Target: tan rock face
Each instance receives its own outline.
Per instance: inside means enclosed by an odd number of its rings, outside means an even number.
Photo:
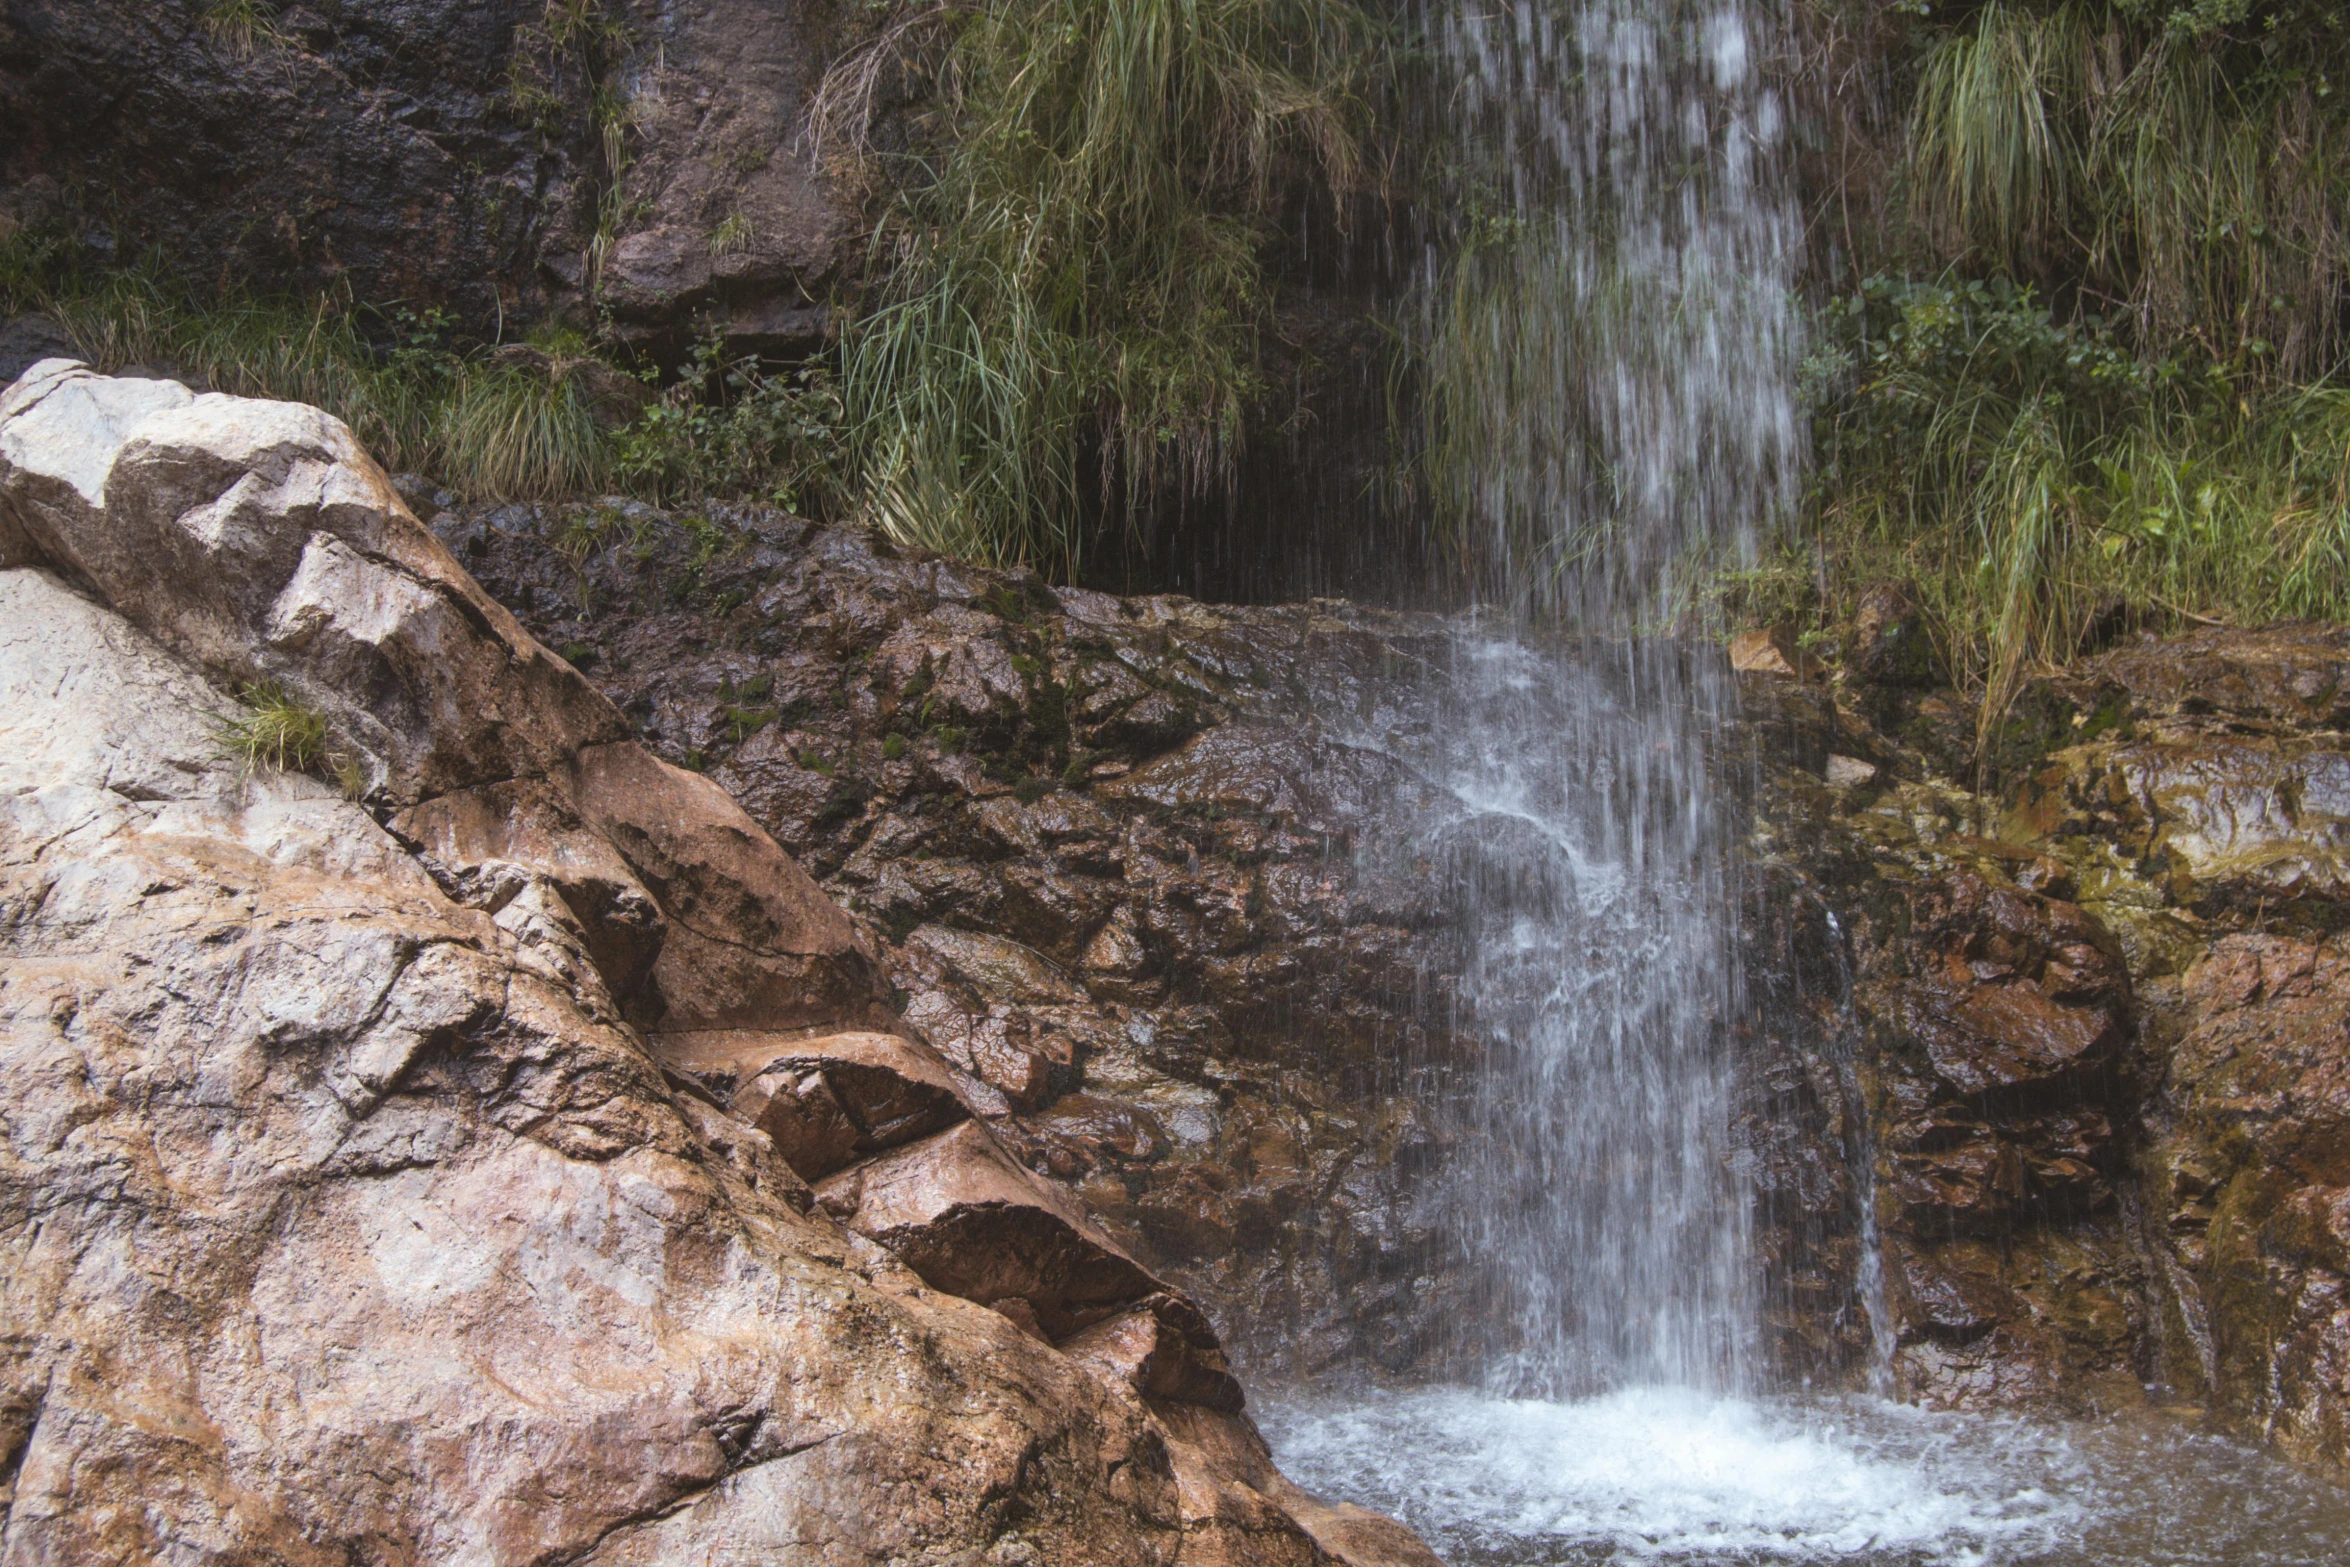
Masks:
[[[567,791],[544,779],[511,779],[433,797],[391,817],[390,828],[455,885],[494,879],[507,867],[522,867],[550,882],[586,933],[589,952],[617,998],[633,1018],[658,1011],[660,998],[652,985],[653,968],[670,930],[659,903],[608,839],[586,827]]]
[[[2192,1022],[2172,1051],[2165,1099],[2173,1117],[2153,1152],[2152,1196],[2168,1246],[2196,1289],[2181,1299],[2173,1375],[2206,1381],[2227,1404],[2259,1413],[2278,1442],[2308,1459],[2337,1459],[2350,1449],[2350,1403],[2343,1391],[2342,1368],[2350,1365],[2350,1331],[2338,1304],[2350,1289],[2350,959],[2338,937],[2316,940],[2250,934],[2224,938],[2185,978],[2181,992]]]
[[[810,1182],[832,1174],[860,1156],[875,1154],[942,1129],[972,1114],[964,1089],[946,1063],[926,1047],[895,1035],[859,1031],[805,1038],[753,1030],[662,1034],[653,1046],[664,1063],[695,1075],[728,1103],[731,1112],[768,1133],[787,1162]]]
[[[669,911],[672,929],[654,969],[662,1028],[683,1030],[752,1026],[789,1027],[868,1017],[876,1001],[871,961],[847,919],[790,857],[711,780],[659,761],[633,742],[589,747],[575,755],[566,771],[580,815],[612,844]]]
[[[1212,1559],[1224,1465],[1266,1465],[1203,1318],[1090,1232],[1072,1198],[981,1146],[950,1071],[906,1041],[848,1031],[873,1004],[852,940],[784,854],[712,787],[580,725],[565,669],[494,618],[461,615],[472,585],[421,545],[334,436],[271,405],[126,392],[60,374],[81,414],[12,392],[0,420],[0,515],[50,563],[0,570],[0,1456],[0,1548],[11,1561],[618,1562],[743,1559],[1056,1561],[1160,1567]],[[469,628],[454,665],[508,670],[484,688],[505,710],[452,721],[546,770],[490,779],[411,685],[334,684],[301,650],[367,641],[338,632],[280,647],[267,563],[302,562],[318,539],[375,538],[367,566],[395,576],[398,635]],[[225,762],[218,727],[237,705],[212,673],[304,669],[352,732],[414,738],[391,775],[427,793],[377,817],[324,782]],[[766,1133],[725,1109],[685,1064],[723,1055],[754,1083],[819,1084],[847,1125],[868,1236],[834,1222]],[[984,1301],[1012,1271],[952,1243],[989,1204],[1046,1215],[1068,1232],[1024,1253],[1022,1281],[1065,1332],[1132,1306],[1162,1339],[1133,1375],[1058,1351]],[[1261,1560],[1410,1561],[1407,1545],[1317,1545],[1310,1498],[1274,1499],[1254,1519]],[[144,402],[209,421],[172,428],[192,489],[130,488],[131,453],[165,450]],[[114,544],[140,495],[168,496],[144,515],[190,575],[174,588]],[[346,579],[309,597],[322,627],[367,628],[384,601]],[[630,1017],[716,1014],[745,1028],[644,1041]],[[740,954],[715,982],[678,955],[681,929]],[[1204,1471],[1178,1467],[1172,1419],[1223,1444]],[[929,1201],[954,1166],[981,1168],[952,1201]],[[214,483],[236,506],[181,503]],[[280,505],[294,487],[333,505]]]
[[[988,1305],[1019,1299],[1055,1341],[1165,1288],[1104,1233],[1070,1192],[1014,1163],[984,1126],[970,1122],[829,1179],[818,1187],[819,1203],[853,1229],[882,1244],[935,1287]]]

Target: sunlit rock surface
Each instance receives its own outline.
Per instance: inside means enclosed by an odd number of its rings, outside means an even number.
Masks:
[[[1116,1250],[1064,1190],[995,1153],[995,1173],[1062,1226],[1027,1300],[986,1302],[1002,1259],[959,1249],[1008,1204],[941,1169],[910,1183],[905,1161],[985,1130],[964,1117],[984,1086],[897,1029],[864,938],[716,784],[638,749],[618,712],[484,596],[335,422],[310,410],[101,378],[49,363],[0,400],[0,1347],[0,1555],[11,1561],[573,1561],[1428,1562],[1424,1548],[1384,1519],[1315,1504],[1272,1470],[1205,1316]],[[241,694],[261,678],[317,706],[341,761],[339,783],[226,759]],[[826,1097],[852,1134],[819,1158],[758,1128],[779,1091]],[[808,1184],[857,1180],[876,1217],[840,1223]]]

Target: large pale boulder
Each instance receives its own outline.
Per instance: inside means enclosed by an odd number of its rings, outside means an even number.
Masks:
[[[272,684],[321,713],[371,801],[396,809],[391,825],[460,896],[496,899],[503,867],[518,866],[560,889],[610,990],[631,1020],[673,1027],[787,1026],[874,1020],[873,966],[849,922],[794,862],[711,781],[663,764],[628,739],[618,711],[483,592],[405,505],[341,422],[304,405],[191,393],[174,382],[102,377],[69,362],[47,361],[0,396],[0,506],[13,556],[54,569],[219,682]]]
[[[1200,1317],[1097,1235],[1073,1198],[994,1153],[990,1202],[1028,1205],[1069,1232],[1016,1255],[1063,1335],[1138,1308],[1117,1342],[1054,1349],[993,1290],[1008,1274],[967,1211],[924,1226],[916,1168],[959,1131],[889,1147],[967,1112],[944,1065],[906,1041],[847,1032],[875,1007],[861,951],[798,868],[717,789],[610,736],[562,663],[474,604],[480,593],[410,522],[339,427],[311,413],[44,368],[0,403],[0,801],[0,1562],[1036,1562],[1173,1567],[1207,1561],[1387,1564],[1413,1555],[1323,1542],[1314,1503],[1281,1493]],[[648,1047],[636,1019],[737,1022],[764,1053],[749,1081],[816,1079],[857,1131],[845,1180],[871,1197],[863,1233],[835,1221],[767,1135],[677,1066],[711,1031]],[[347,741],[389,742],[367,803],[320,779],[230,761],[222,730],[241,710],[229,684],[259,674],[313,695]],[[311,596],[314,635],[281,638],[288,595],[322,550],[361,572]]]
[[[564,932],[514,897],[496,915],[455,903],[363,810],[306,778],[250,777],[210,759],[206,724],[228,701],[134,629],[37,572],[0,574],[7,752],[0,771],[0,1405],[15,1486],[4,1507],[7,1561],[478,1561],[625,1560],[649,1531],[665,1561],[730,1538],[792,1540],[829,1560],[881,1562],[1020,1540],[1052,1560],[1161,1564],[1173,1557],[1180,1521],[1162,1445],[1140,1407],[976,1305],[874,1288],[839,1231],[794,1211],[795,1179],[758,1135],[675,1095],[594,984],[553,960]]]
[[[21,552],[86,586],[131,622],[220,681],[278,683],[327,713],[344,745],[365,756],[386,799],[406,801],[508,776],[545,772],[587,745],[623,737],[624,721],[569,665],[547,652],[473,582],[406,507],[342,422],[305,405],[196,394],[173,382],[102,377],[62,360],[37,365],[0,399],[0,507],[13,515]]]

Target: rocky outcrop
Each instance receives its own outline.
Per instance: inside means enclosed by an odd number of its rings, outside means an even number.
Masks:
[[[1104,1235],[1151,1272],[1200,1298],[1255,1367],[1429,1369],[1448,1338],[1458,1258],[1427,1200],[1456,1087],[1397,1063],[1476,1059],[1445,998],[1462,961],[1455,889],[1416,863],[1369,850],[1377,829],[1424,804],[1425,787],[1404,766],[1351,738],[1385,722],[1452,640],[1442,621],[1335,603],[1248,609],[1048,588],[1032,575],[969,569],[751,507],[672,515],[634,504],[484,508],[411,486],[420,512],[500,600],[587,671],[664,758],[721,782],[857,919],[910,1026],[976,1085],[969,1102],[1017,1164],[1075,1186]]]
[[[1884,1323],[1893,1373],[1912,1393],[1944,1403],[2104,1403],[2155,1395],[2207,1407],[2221,1427],[2263,1436],[2312,1461],[2348,1461],[2336,1367],[2350,1348],[2336,1317],[2348,1258],[2331,1232],[2346,1144],[2333,1120],[2350,1004],[2331,939],[2341,912],[2342,688],[2350,642],[2338,628],[2279,627],[2136,639],[2027,690],[1994,748],[2005,778],[1977,792],[1950,781],[1973,717],[1951,693],[1920,689],[1899,662],[1852,662],[1838,685],[1758,681],[1749,689],[1765,760],[1756,962],[1773,974],[1765,1028],[1802,1093],[1755,1110],[1752,1141],[1776,1153],[1776,1246],[1816,1301],[1785,1300],[1787,1335],[1826,1363],[1856,1364],[1870,1353],[1863,1314],[1815,1308],[1860,1288],[1860,1207],[1884,1235]]]
[[[477,589],[331,419],[46,364],[0,400],[0,892],[0,1555],[28,1560],[663,1562],[725,1556],[1138,1563],[1431,1562],[1392,1524],[1306,1499],[1273,1471],[1204,1315],[1095,1229],[1069,1194],[1008,1158],[969,1112],[990,1090],[901,1030],[860,933],[719,787],[639,750],[618,713]],[[320,720],[319,777],[228,758],[260,681]],[[778,1144],[779,1098],[826,1134]]]
[[[638,0],[352,0],[306,5],[224,5],[212,0],[18,0],[0,13],[0,115],[13,129],[0,154],[0,226],[65,225],[128,260],[155,246],[195,277],[229,276],[302,291],[347,285],[358,298],[451,308],[474,330],[600,302],[621,334],[675,350],[705,320],[755,352],[806,350],[828,331],[825,296],[862,229],[797,147],[802,102],[824,66],[828,8],[734,0],[655,5]]]
[[[1480,1049],[1447,978],[1462,971],[1465,909],[1498,896],[1544,898],[1528,847],[1386,833],[1431,803],[1413,773],[1354,737],[1402,726],[1449,654],[1441,622],[1350,607],[1213,608],[1171,598],[1117,600],[954,566],[748,508],[680,518],[637,506],[471,509],[415,491],[434,527],[539,634],[565,647],[669,760],[722,779],[852,913],[912,1026],[962,1078],[966,1105],[1013,1164],[1073,1181],[1097,1230],[1139,1268],[1205,1302],[1250,1367],[1439,1372],[1473,1288],[1440,1201]],[[1739,1167],[1753,1189],[1775,1362],[1788,1374],[1859,1381],[1880,1361],[1895,1386],[1933,1403],[2101,1406],[2153,1396],[2208,1403],[2218,1423],[2338,1459],[2329,1366],[2338,1255],[2318,1212],[2332,1197],[2322,1078],[2337,900],[2338,633],[2298,627],[2131,644],[2030,689],[1996,739],[1994,783],[1972,788],[1975,710],[1936,679],[1913,603],[1891,586],[1867,596],[1843,660],[1757,659],[1722,757],[1725,783],[1755,786],[1743,929],[1751,1013],[1730,1035],[1740,1055]],[[1143,1368],[1168,1328],[1126,1314],[1078,1330],[1088,1352]],[[2292,977],[2211,989],[2254,937]]]

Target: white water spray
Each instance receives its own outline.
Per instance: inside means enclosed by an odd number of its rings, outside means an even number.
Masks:
[[[1771,0],[1450,0],[1433,18],[1466,181],[1490,207],[1459,254],[1429,274],[1426,338],[1433,477],[1511,637],[1474,625],[1388,744],[1442,786],[1450,803],[1407,849],[1452,874],[1473,954],[1458,988],[1469,1026],[1493,1047],[1450,1178],[1447,1223],[1475,1292],[1456,1349],[1471,1386],[1278,1402],[1261,1413],[1287,1470],[1326,1494],[1395,1509],[1461,1564],[1788,1563],[1917,1567],[2310,1564],[2350,1559],[2350,1503],[2244,1450],[2116,1425],[2070,1432],[2008,1418],[1933,1415],[1871,1398],[1817,1401],[1763,1396],[1756,1358],[1759,1270],[1732,1148],[1729,1030],[1738,1008],[1733,875],[1711,752],[1734,694],[1719,660],[1666,638],[1696,561],[1738,548],[1786,510],[1800,469],[1795,397],[1797,218],[1783,167],[1783,114],[1766,77],[1784,20]],[[1893,1345],[1862,1136],[1861,1296],[1881,1380]],[[1582,634],[1573,647],[1533,641],[1526,615]]]
[[[1800,457],[1792,373],[1798,343],[1791,289],[1800,227],[1781,167],[1782,111],[1757,62],[1773,51],[1777,16],[1766,0],[1461,0],[1435,25],[1465,160],[1505,208],[1489,239],[1431,276],[1430,341],[1440,476],[1506,607],[1564,621],[1591,640],[1544,654],[1522,642],[1465,641],[1422,764],[1463,806],[1448,843],[1474,861],[1464,881],[1474,955],[1460,994],[1494,1051],[1471,1153],[1455,1173],[1456,1220],[1484,1295],[1475,1348],[1495,1391],[1565,1396],[1639,1382],[1734,1390],[1751,1380],[1757,1306],[1745,1200],[1729,1164],[1731,1086],[1725,1037],[1736,1005],[1733,894],[1708,750],[1731,696],[1717,658],[1693,657],[1660,635],[1688,566],[1742,548],[1788,504]]]

